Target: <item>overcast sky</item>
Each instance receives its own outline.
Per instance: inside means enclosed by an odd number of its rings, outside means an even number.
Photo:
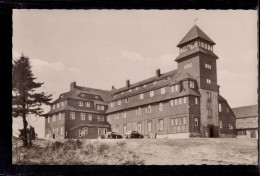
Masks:
[[[218,83],[220,87],[220,94],[227,99],[231,107],[257,104],[257,11],[249,10],[229,10],[225,11],[217,10],[106,10],[14,10],[13,17],[13,55],[16,59],[22,53],[31,59],[32,69],[39,82],[44,82],[43,90],[53,94],[54,100],[62,93],[69,90],[69,85],[72,81],[76,81],[77,85],[109,90],[113,84],[117,88],[125,86],[125,82],[128,78],[132,84],[155,75],[155,70],[160,68],[162,73],[178,68],[174,60],[180,52],[176,46],[194,24],[194,19],[198,18],[196,24],[215,42],[214,53],[220,57],[217,61]]]

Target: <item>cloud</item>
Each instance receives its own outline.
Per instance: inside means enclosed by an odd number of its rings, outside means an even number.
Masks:
[[[68,70],[73,73],[79,73],[81,71],[79,69],[75,68],[69,68]]]

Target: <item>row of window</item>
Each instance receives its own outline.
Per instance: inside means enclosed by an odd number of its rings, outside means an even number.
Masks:
[[[170,106],[174,106],[184,104],[188,103],[187,102],[187,97],[183,97],[179,98],[170,100]],[[144,109],[146,109],[145,112],[148,113],[152,113],[152,107],[153,106],[149,105]],[[142,108],[140,107],[136,109],[136,114],[137,116],[142,115]],[[122,118],[126,118],[127,116],[127,115],[126,111],[125,111],[121,113]],[[159,111],[163,111],[163,103],[159,103]],[[118,120],[119,118],[119,114],[115,114],[114,117],[115,120]],[[195,100],[195,104],[198,104],[198,99],[196,96]],[[111,116],[109,116],[108,118],[108,122],[110,120]]]
[[[57,120],[61,120],[62,118],[62,113],[58,113],[60,114],[53,114],[52,117],[52,122],[55,122]],[[51,120],[51,116],[48,116],[47,121],[49,124]]]
[[[223,128],[223,124],[221,120],[219,122],[219,128],[222,129]],[[232,130],[233,128],[233,127],[230,123],[229,125],[229,129]]]
[[[78,104],[80,107],[83,107],[85,103],[86,108],[87,107],[91,107],[91,103],[89,102],[87,102],[79,101]],[[97,105],[97,110],[105,110],[105,106],[103,105]]]
[[[64,106],[64,102],[63,101],[56,104],[52,105],[52,109],[55,110],[53,109],[57,109]]]
[[[208,44],[201,41],[196,41],[191,43],[190,43],[185,46],[181,47],[180,49],[180,53],[182,53],[190,50],[194,48],[199,46],[208,50],[213,51],[213,46]]]
[[[80,120],[85,120],[86,118],[86,113],[80,113]],[[75,117],[75,112],[70,112],[70,118],[71,120],[75,120],[76,116]],[[97,121],[104,121],[104,116],[97,116]],[[88,113],[87,116],[88,114],[88,120],[91,121],[92,121],[92,114]]]
[[[171,90],[172,92],[176,92],[179,91],[179,85],[177,84],[172,86],[171,85]],[[165,94],[166,92],[166,87],[164,87],[160,89],[160,94]],[[149,92],[149,97],[154,97],[155,93],[155,91],[153,90]],[[145,98],[144,93],[140,94],[139,95],[140,100],[143,100]],[[117,103],[117,105],[121,105],[122,104],[122,100],[118,100]],[[114,107],[114,102],[111,102],[110,105],[110,107]],[[129,102],[129,98],[126,98],[125,101],[125,103],[128,103]],[[194,83],[193,81],[193,85],[194,87]]]
[[[186,125],[187,123],[187,117],[180,117],[176,118],[171,118],[170,121],[172,127],[177,126]],[[164,120],[162,119],[158,119],[157,124],[157,131],[163,131],[164,129]],[[147,124],[147,130],[148,132],[152,132],[152,121],[148,121]],[[140,122],[138,122],[136,128],[137,128],[136,130],[140,133],[142,133],[142,123]],[[125,123],[123,126],[123,134],[126,134],[127,130],[127,126]],[[198,118],[194,118],[195,121],[194,126],[198,126]],[[115,129],[116,132],[119,133],[119,126],[116,126]]]
[[[245,122],[250,121],[253,122],[251,121],[256,122],[258,121],[258,117],[248,117],[244,118],[240,118],[235,121],[240,122]]]
[[[50,137],[51,137],[51,133],[54,134],[60,135],[63,136],[64,134],[64,127],[63,126],[59,128],[58,127],[51,129],[53,130],[48,130],[47,136]],[[55,131],[56,129],[56,133]]]

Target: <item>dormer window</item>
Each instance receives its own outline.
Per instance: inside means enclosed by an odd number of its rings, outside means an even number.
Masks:
[[[78,102],[79,106],[83,106],[83,101],[80,101]]]
[[[164,87],[162,88],[161,89],[161,94],[165,94],[165,87]]]
[[[140,87],[136,87],[135,90],[138,90],[139,88]]]
[[[114,102],[111,102],[110,105],[110,107],[114,107]]]
[[[132,92],[132,89],[129,89],[129,92]]]
[[[150,97],[153,97],[154,95],[154,91],[150,91]]]
[[[86,107],[90,107],[90,102],[86,102]]]
[[[195,88],[195,84],[194,81],[189,81],[190,85],[190,88]]]
[[[140,94],[140,99],[144,99],[144,94]]]
[[[85,97],[85,94],[81,94],[82,97]]]
[[[123,93],[125,92],[121,92],[121,95],[125,94]]]
[[[146,83],[144,86],[143,84],[143,88],[146,88],[147,87]]]
[[[156,85],[157,83],[157,81],[155,81],[154,80],[153,85]]]
[[[118,105],[121,105],[121,100],[118,100]]]

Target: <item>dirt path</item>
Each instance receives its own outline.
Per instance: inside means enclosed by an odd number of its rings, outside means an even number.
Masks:
[[[149,165],[177,165],[182,164],[186,165],[191,164],[195,164],[225,165],[234,164],[253,165],[257,164],[257,139],[245,139],[230,138],[226,139],[154,139],[132,140],[127,141],[134,149],[140,157],[144,160],[144,164]]]

